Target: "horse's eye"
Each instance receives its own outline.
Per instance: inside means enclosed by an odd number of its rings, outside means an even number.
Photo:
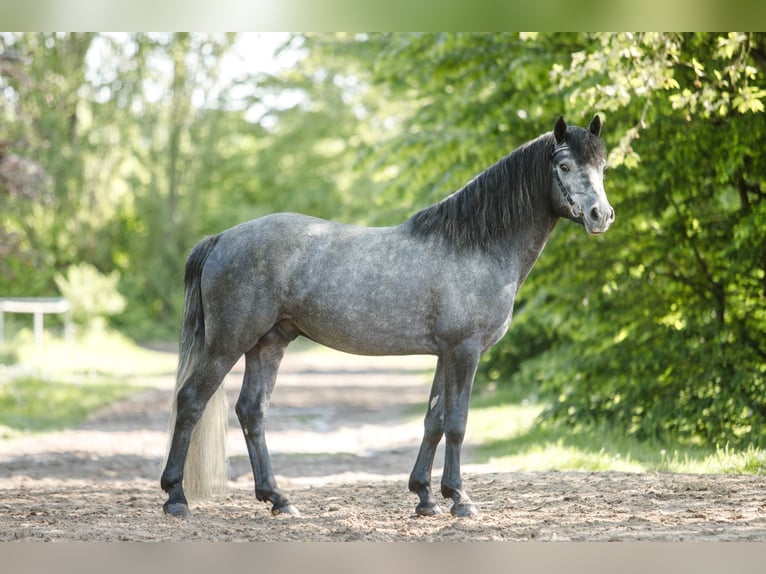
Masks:
[[[561,163],[563,164],[560,164],[560,169],[565,172],[568,172],[570,169],[569,164],[565,163]]]

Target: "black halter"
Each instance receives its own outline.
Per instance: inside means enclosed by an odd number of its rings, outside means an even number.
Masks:
[[[577,206],[579,208],[569,192],[564,185],[562,181],[554,164],[552,166],[553,174],[558,185],[564,197],[570,205],[573,207]],[[555,146],[551,154],[551,159],[552,161],[559,152],[570,149],[565,142],[559,146]]]

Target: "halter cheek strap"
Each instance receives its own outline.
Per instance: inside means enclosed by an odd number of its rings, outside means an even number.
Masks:
[[[571,195],[564,185],[559,175],[555,165],[552,165],[552,169],[554,177],[564,197],[569,204],[573,207],[579,207],[573,199]],[[551,155],[551,159],[552,161],[559,152],[570,149],[565,143],[557,147],[555,147]]]
[[[564,197],[570,205],[570,206],[575,207],[577,205],[568,191],[561,180],[557,170],[553,167],[553,172],[555,179]]]

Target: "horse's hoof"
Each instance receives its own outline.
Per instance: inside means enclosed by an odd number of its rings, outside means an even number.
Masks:
[[[188,518],[191,514],[188,505],[183,503],[165,503],[163,506],[163,511],[168,514],[177,518]]]
[[[273,516],[283,516],[300,517],[300,513],[296,507],[289,503],[279,507],[273,507],[271,511]]]
[[[461,518],[469,518],[478,516],[478,510],[476,506],[471,502],[460,502],[454,504],[451,509],[451,514],[456,517]]]
[[[442,509],[438,504],[434,502],[424,503],[418,504],[415,510],[416,515],[426,517],[432,516],[436,516],[442,514]]]

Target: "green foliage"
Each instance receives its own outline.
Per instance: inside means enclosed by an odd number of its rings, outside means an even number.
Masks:
[[[557,425],[539,416],[544,405],[525,402],[519,405],[511,394],[504,391],[484,392],[474,397],[468,430],[468,440],[481,446],[473,453],[478,461],[491,463],[495,468],[513,471],[595,471],[760,474],[766,470],[766,451],[752,446],[742,449],[701,445],[680,444],[671,438],[666,440],[640,440],[633,436],[618,432],[608,423],[585,425]]]
[[[526,356],[520,369],[524,383],[539,382],[553,403],[543,416],[566,425],[606,425],[642,439],[675,439],[695,443],[764,446],[766,414],[766,325],[765,240],[762,213],[765,208],[763,145],[765,124],[750,117],[757,105],[742,109],[723,105],[742,92],[744,83],[764,80],[763,38],[750,36],[687,35],[670,38],[665,50],[641,52],[641,41],[631,65],[639,76],[647,72],[659,87],[652,95],[625,84],[624,99],[614,104],[606,130],[615,130],[625,112],[640,114],[639,124],[625,128],[612,164],[622,165],[607,179],[607,189],[619,215],[609,237],[586,243],[571,235],[555,237],[534,273],[527,290],[545,289],[551,301],[534,321],[559,323],[559,340],[535,356]],[[506,341],[488,357],[485,372],[490,374],[509,370],[503,347],[524,345],[528,338],[523,329],[510,333]],[[576,79],[571,101],[603,104],[601,90],[589,90],[580,69],[581,57],[573,56],[571,73]],[[600,38],[605,56],[590,52],[586,60],[611,61],[608,75],[619,81],[621,70],[607,55],[624,40],[621,36]],[[745,43],[725,51],[719,48],[733,37]],[[738,77],[732,68],[745,65],[752,75]],[[516,318],[529,322],[523,313]]]

